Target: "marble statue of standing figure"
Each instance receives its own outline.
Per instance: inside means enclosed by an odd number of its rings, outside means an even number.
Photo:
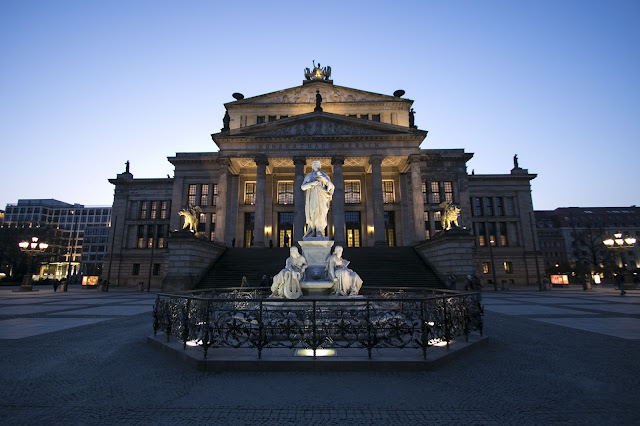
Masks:
[[[321,164],[319,160],[312,161],[312,172],[306,175],[300,188],[305,192],[305,211],[307,230],[304,237],[324,237],[323,232],[327,225],[327,215],[335,187],[327,175],[320,170]]]
[[[304,274],[307,267],[306,259],[301,255],[296,247],[291,247],[290,252],[290,257],[286,259],[285,267],[273,279],[273,283],[271,287],[272,292],[271,297],[283,297],[289,299],[296,299],[302,296],[302,291],[300,283],[304,278]]]
[[[353,296],[357,295],[363,283],[363,281],[359,275],[348,267],[350,262],[347,260],[342,258],[343,248],[340,246],[336,246],[333,254],[328,257],[326,263],[326,272],[329,279],[333,281],[332,295],[347,296]]]

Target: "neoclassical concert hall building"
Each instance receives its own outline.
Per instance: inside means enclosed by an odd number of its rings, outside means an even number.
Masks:
[[[388,95],[335,85],[330,78],[330,69],[308,68],[302,85],[248,98],[234,92],[235,101],[227,103],[222,131],[212,134],[212,152],[180,152],[167,159],[175,167],[174,178],[135,179],[128,169],[110,181],[115,187],[109,252],[105,258],[104,272],[116,285],[133,285],[150,278],[153,287],[159,287],[172,266],[181,264],[169,259],[173,235],[183,224],[179,211],[188,206],[200,206],[199,243],[219,247],[279,247],[294,244],[303,237],[305,223],[304,194],[300,187],[304,176],[311,171],[311,162],[317,159],[335,187],[325,235],[346,247],[413,246],[440,275],[475,273],[486,283],[532,284],[539,280],[530,181],[537,176],[518,166],[517,157],[510,174],[468,174],[466,164],[474,155],[461,149],[420,148],[428,133],[414,124],[412,100],[403,97],[403,90]],[[443,232],[440,220],[445,200],[460,207],[459,228]]]

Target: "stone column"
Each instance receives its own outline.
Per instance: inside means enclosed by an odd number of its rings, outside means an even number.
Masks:
[[[227,201],[228,183],[228,168],[230,164],[230,161],[228,157],[219,157],[218,162],[220,171],[218,183],[218,195],[216,209],[216,231],[214,241],[221,244],[226,245],[225,237]]]
[[[374,246],[386,246],[385,238],[384,219],[384,211],[382,185],[381,163],[384,158],[380,155],[375,155],[370,157],[369,161],[372,167],[372,182],[373,204],[374,228]]]
[[[294,195],[294,229],[293,240],[291,243],[292,246],[294,242],[300,241],[304,235],[304,228],[306,223],[305,214],[305,196],[304,191],[300,188],[304,179],[304,168],[306,164],[306,158],[302,156],[296,156],[292,159],[295,166]]]
[[[414,244],[424,240],[425,233],[424,228],[424,205],[422,197],[422,179],[420,166],[421,162],[420,155],[410,155],[408,159],[410,164],[411,176],[411,186],[413,202],[414,230]],[[431,236],[433,237],[435,227],[432,216],[430,216]]]
[[[342,168],[344,163],[344,157],[336,155],[332,157],[331,162],[333,166],[333,183],[335,187],[333,198],[334,224],[334,232],[333,236],[336,245],[346,246],[345,233],[345,223],[344,200],[344,185],[343,172]]]
[[[254,158],[257,166],[256,187],[255,204],[254,247],[265,247],[265,232],[264,228],[265,224],[265,210],[266,188],[266,167],[269,163],[265,155],[261,155]]]

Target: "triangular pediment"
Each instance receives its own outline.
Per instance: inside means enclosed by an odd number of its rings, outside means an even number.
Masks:
[[[339,115],[320,112],[315,112],[268,123],[238,129],[231,131],[230,136],[259,137],[271,137],[275,138],[288,137],[334,136],[365,136],[404,135],[413,133],[409,128]]]
[[[316,100],[316,91],[319,91],[323,99],[323,103],[368,103],[391,102],[413,102],[408,99],[359,90],[351,88],[320,82],[316,82],[265,94],[236,101],[225,104],[228,109],[237,106],[281,104],[314,104]]]

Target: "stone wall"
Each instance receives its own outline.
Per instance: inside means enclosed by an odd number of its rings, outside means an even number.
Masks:
[[[162,291],[186,291],[195,289],[198,283],[204,275],[225,250],[226,248],[222,245],[198,238],[188,231],[177,231],[171,233],[168,242],[169,256],[168,265],[169,263],[168,273],[162,283]]]
[[[453,272],[457,277],[456,289],[463,290],[466,279],[466,275],[472,275],[474,272],[473,257],[473,247],[474,241],[468,230],[463,229],[436,233],[433,238],[415,246],[416,250],[442,280],[445,284],[449,275]]]

